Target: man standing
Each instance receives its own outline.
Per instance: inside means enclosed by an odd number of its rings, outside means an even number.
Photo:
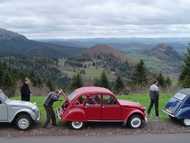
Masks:
[[[159,85],[158,81],[154,81],[152,85],[151,85],[149,89],[150,103],[148,110],[148,115],[149,115],[154,104],[155,108],[155,111],[156,117],[160,118],[159,117],[159,90],[158,83]]]
[[[27,78],[25,78],[23,82],[23,84],[20,91],[21,93],[21,99],[22,101],[26,101],[30,102],[30,98],[31,92],[29,86],[29,79]]]
[[[51,120],[53,126],[56,126],[56,120],[55,113],[53,109],[53,106],[54,102],[59,100],[60,95],[64,95],[65,97],[65,94],[62,89],[58,89],[54,92],[50,92],[47,97],[45,101],[44,106],[46,113],[47,118],[46,119],[44,126],[44,128],[48,127],[48,126]]]

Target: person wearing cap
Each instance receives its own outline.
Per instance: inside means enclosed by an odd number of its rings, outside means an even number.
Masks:
[[[154,81],[152,85],[150,86],[149,90],[150,104],[148,110],[148,115],[149,115],[154,104],[155,108],[155,113],[157,118],[159,118],[159,89],[158,85],[159,85],[158,81]]]
[[[31,91],[29,87],[29,84],[30,82],[28,78],[25,78],[23,82],[23,84],[20,90],[21,94],[21,99],[22,101],[26,101],[30,102]]]
[[[43,127],[46,128],[47,128],[51,120],[52,126],[56,126],[56,120],[55,113],[53,109],[53,106],[54,102],[58,101],[60,96],[62,95],[66,96],[62,89],[58,89],[54,92],[49,92],[47,98],[45,99],[44,106],[46,113],[46,119],[45,123]]]

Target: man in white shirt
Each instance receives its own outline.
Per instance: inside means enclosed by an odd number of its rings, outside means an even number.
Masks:
[[[148,110],[148,115],[149,115],[154,104],[155,108],[155,113],[158,118],[159,116],[159,90],[158,83],[159,85],[158,81],[154,81],[152,85],[150,86],[149,90],[150,104]]]

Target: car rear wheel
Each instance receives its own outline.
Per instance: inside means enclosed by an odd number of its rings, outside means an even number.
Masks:
[[[184,119],[183,122],[184,125],[190,127],[190,119]]]
[[[140,128],[142,126],[143,122],[142,117],[141,116],[136,114],[137,115],[133,115],[129,118],[128,122],[128,126],[131,128],[135,128],[133,129]]]
[[[82,129],[84,125],[84,122],[78,121],[73,121],[70,123],[72,128],[76,130]]]
[[[30,116],[25,114],[22,114],[20,115],[16,118],[15,123],[16,127],[21,130],[26,130],[30,128],[32,123],[32,120]]]

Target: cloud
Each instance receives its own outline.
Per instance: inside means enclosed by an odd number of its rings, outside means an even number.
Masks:
[[[51,38],[88,37],[119,37],[142,36],[190,36],[190,16],[188,15],[190,12],[190,1],[188,0],[139,0],[75,0],[12,0],[0,0],[0,27],[15,31],[23,34],[31,38]]]

